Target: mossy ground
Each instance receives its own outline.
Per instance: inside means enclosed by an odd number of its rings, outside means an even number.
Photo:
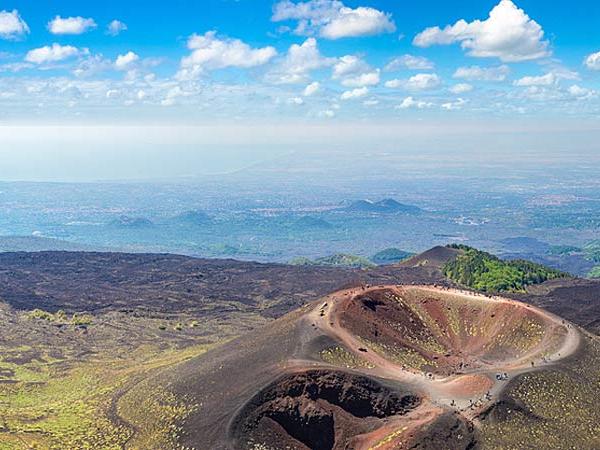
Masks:
[[[150,346],[144,346],[129,354],[98,358],[91,357],[78,361],[54,358],[49,352],[39,352],[27,347],[3,349],[0,361],[0,450],[25,449],[121,449],[126,447],[142,449],[159,448],[171,448],[178,431],[176,424],[193,408],[163,389],[144,385],[147,375],[207,351],[208,345],[195,345],[182,349],[160,349]]]
[[[482,430],[483,449],[506,450],[534,449],[538,450],[553,449],[594,450],[600,448],[600,410],[597,403],[600,396],[600,344],[597,339],[586,341],[584,351],[565,363],[563,368],[533,372],[522,376],[506,394],[524,406],[525,410],[509,410],[504,421],[485,421]]]

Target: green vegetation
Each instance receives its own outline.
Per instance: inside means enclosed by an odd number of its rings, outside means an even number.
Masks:
[[[451,245],[450,247],[463,251],[455,259],[447,263],[443,268],[444,275],[453,281],[462,285],[486,292],[523,292],[527,286],[541,283],[547,280],[569,276],[568,274],[537,264],[523,260],[515,260],[505,261],[495,256],[464,245]]]
[[[576,254],[581,253],[582,249],[578,247],[566,245],[554,245],[556,246],[551,246],[547,253],[554,256],[562,256]]]
[[[176,448],[176,441],[179,431],[177,424],[197,406],[185,403],[187,399],[177,399],[164,386],[156,386],[146,381],[151,374],[205,352],[209,346],[197,345],[182,349],[161,349],[149,346],[143,346],[123,357],[101,357],[93,360],[77,362],[55,358],[48,353],[41,353],[32,348],[0,349],[0,427],[2,431],[0,450],[33,449],[55,450],[70,449],[123,449],[128,442],[131,448]]]
[[[329,266],[337,266],[357,268],[371,268],[377,266],[365,258],[360,256],[347,254],[336,254],[330,256],[318,258],[313,260],[303,257],[296,258],[290,261],[290,265],[306,265]]]
[[[600,263],[600,240],[594,240],[585,245],[583,249],[585,256],[588,260]]]
[[[34,320],[43,320],[60,324],[69,324],[77,326],[84,326],[91,325],[93,321],[92,316],[87,314],[80,314],[74,313],[69,320],[66,313],[62,310],[60,310],[55,313],[48,312],[41,309],[34,309],[33,311],[26,313],[26,318]]]
[[[532,372],[521,376],[508,390],[507,396],[515,400],[517,407],[510,408],[506,411],[504,420],[485,420],[482,425],[482,449],[511,450],[530,448],[544,450],[568,448],[573,449],[600,449],[600,410],[597,406],[597,400],[600,394],[600,344],[596,341],[589,341],[584,344],[587,348],[580,358],[559,370],[548,370]]]
[[[414,255],[408,252],[403,251],[397,248],[388,248],[377,253],[371,257],[371,261],[377,264],[391,264],[395,263],[400,262]]]
[[[600,266],[596,266],[588,273],[587,277],[590,278],[600,278]]]
[[[367,361],[349,352],[345,348],[338,346],[334,347],[331,347],[321,351],[320,355],[322,360],[330,364],[344,367],[352,369],[362,368],[371,369],[375,367]]]

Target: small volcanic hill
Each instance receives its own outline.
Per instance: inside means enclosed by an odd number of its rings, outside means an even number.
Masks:
[[[203,211],[199,210],[191,210],[183,212],[172,218],[172,222],[183,225],[187,225],[198,226],[205,225],[211,222],[211,217]]]
[[[121,228],[128,228],[135,229],[152,227],[154,225],[152,221],[144,217],[119,216],[119,217],[115,219],[110,222],[110,226]]]
[[[579,348],[581,333],[546,311],[511,300],[430,286],[394,286],[347,288],[302,308],[272,323],[269,327],[245,336],[163,374],[155,382],[168,384],[178,396],[186,396],[201,406],[182,423],[181,445],[215,449],[315,449],[319,450],[424,448],[475,449],[479,441],[477,419],[498,401],[507,385],[507,379],[544,367],[552,368]]]
[[[397,214],[401,213],[412,214],[417,214],[423,211],[419,207],[412,205],[408,205],[400,203],[393,199],[385,199],[375,202],[368,200],[359,200],[354,202],[347,207],[342,209],[343,211],[357,213],[367,213],[390,214]]]

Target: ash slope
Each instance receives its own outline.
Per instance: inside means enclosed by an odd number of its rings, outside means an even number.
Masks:
[[[182,424],[181,445],[193,448],[230,449],[348,449],[439,448],[464,449],[482,446],[480,415],[490,413],[500,401],[505,401],[507,381],[496,377],[498,372],[517,379],[534,371],[554,370],[563,366],[566,358],[580,350],[581,333],[552,314],[508,299],[487,297],[435,287],[395,286],[345,289],[302,308],[274,322],[264,329],[252,333],[164,373],[156,381],[199,406]]]

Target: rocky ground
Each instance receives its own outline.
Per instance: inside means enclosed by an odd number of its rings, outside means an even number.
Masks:
[[[401,264],[365,270],[330,267],[263,264],[225,260],[204,260],[172,255],[54,252],[0,254],[0,423],[0,449],[41,448],[145,448],[226,448],[252,444],[260,450],[263,433],[283,433],[267,426],[244,434],[237,410],[255,394],[273,383],[274,376],[299,370],[309,360],[318,375],[313,384],[320,387],[330,378],[319,370],[326,368],[346,380],[362,380],[358,375],[374,365],[327,334],[320,336],[315,328],[300,319],[326,295],[343,288],[397,284],[451,286],[442,276],[440,266],[454,255],[448,248],[436,248]],[[416,396],[419,406],[398,414],[406,424],[397,429],[395,419],[370,415],[358,425],[355,409],[331,397],[310,397],[306,375],[291,378],[286,386],[305,386],[293,405],[299,412],[314,408],[317,416],[348,423],[350,428],[371,432],[380,429],[381,449],[407,432],[421,448],[433,448],[446,438],[458,443],[493,448],[518,448],[524,423],[555,444],[561,432],[572,429],[580,437],[577,448],[598,448],[590,436],[598,436],[598,419],[588,405],[591,398],[598,398],[598,346],[593,334],[585,334],[584,343],[573,356],[551,370],[529,372],[513,377],[500,397],[480,418],[465,420],[454,412],[439,407],[401,383],[393,385],[368,376],[391,396]],[[598,331],[600,311],[596,300],[600,284],[583,280],[561,280],[534,287],[517,298],[554,312],[594,333]],[[272,396],[269,408],[284,411],[286,404]],[[298,445],[303,441],[292,437],[289,446]],[[257,410],[247,417],[267,417]],[[294,419],[282,420],[293,428]]]

